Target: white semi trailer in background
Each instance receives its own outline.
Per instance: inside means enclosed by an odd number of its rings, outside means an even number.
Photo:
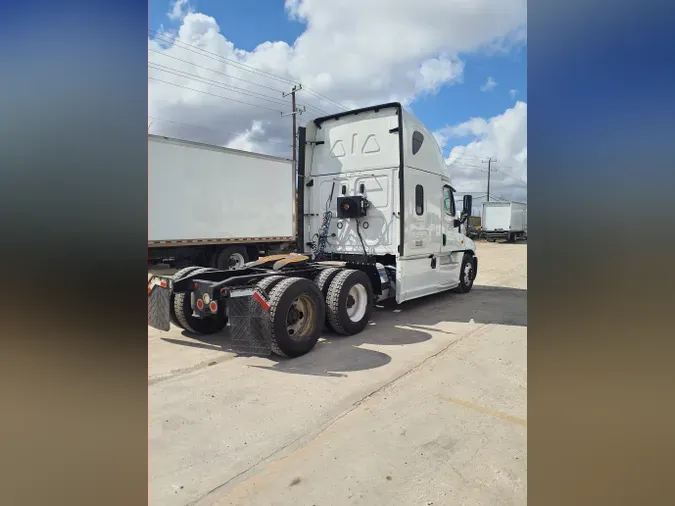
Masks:
[[[296,183],[292,160],[153,135],[149,135],[148,218],[148,255],[150,264],[165,263],[178,267],[189,265],[203,265],[222,269],[237,268],[271,250],[279,249],[288,251],[296,235]]]
[[[516,202],[484,202],[482,209],[482,230],[486,237],[490,241],[494,241],[499,238],[507,239],[510,242],[514,242],[518,239],[527,239],[527,204]]]
[[[360,333],[367,325],[375,302],[391,298],[398,303],[450,289],[465,295],[472,289],[478,266],[475,243],[461,231],[471,211],[472,196],[465,195],[461,211],[456,208],[450,175],[434,135],[398,103],[388,103],[314,119],[298,131],[297,253],[262,257],[235,270],[190,266],[170,277],[153,276],[148,283],[148,324],[166,332],[172,323],[198,335],[219,332],[229,322],[231,329],[231,345],[234,352],[301,356],[313,348],[325,327],[344,335]],[[282,212],[281,207],[290,204],[286,183],[260,179],[249,186],[235,186],[241,205],[245,207],[247,198],[255,199],[256,192],[264,192],[267,213]],[[226,216],[231,205],[215,189],[200,201],[198,192],[191,190],[195,209],[204,216]],[[181,191],[176,191],[164,209],[173,216],[172,201],[184,199]],[[219,186],[230,183],[219,179]]]

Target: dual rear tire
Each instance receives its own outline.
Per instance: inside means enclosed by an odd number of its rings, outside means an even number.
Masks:
[[[279,356],[297,357],[308,353],[316,344],[325,326],[342,335],[353,335],[362,331],[367,325],[373,309],[373,289],[368,277],[363,271],[334,268],[329,268],[321,271],[313,281],[303,278],[287,278],[283,276],[274,276],[266,278],[256,285],[268,298],[270,307],[269,311],[272,337],[272,351]]]
[[[367,325],[372,313],[374,300],[372,286],[369,278],[362,270],[342,269],[335,274],[330,283],[325,296],[326,306],[326,323],[328,327],[337,333],[344,335],[353,335],[361,332]]]
[[[255,286],[268,298],[273,353],[281,356],[296,357],[306,354],[315,346],[325,326],[339,334],[352,335],[359,333],[367,326],[373,307],[373,290],[368,276],[362,271],[349,269],[329,268],[321,271],[313,281],[308,279],[282,276],[269,276]],[[199,334],[213,334],[223,329],[227,322],[223,304],[215,317],[199,318],[192,316],[190,293],[171,293],[171,322],[188,331]],[[174,281],[188,274],[193,275],[214,270],[210,268],[189,267],[176,273]]]
[[[196,334],[207,335],[213,334],[223,330],[227,323],[227,317],[225,313],[225,304],[220,304],[218,311],[215,315],[203,318],[194,317],[190,293],[174,293],[172,292],[170,296],[170,319],[173,324],[185,330]],[[212,268],[188,267],[174,274],[173,279],[177,280],[186,275],[194,275],[215,270]]]

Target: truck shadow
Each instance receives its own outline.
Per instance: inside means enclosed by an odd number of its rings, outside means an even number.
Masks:
[[[354,336],[344,336],[325,331],[314,349],[306,355],[292,359],[272,355],[268,357],[271,365],[251,365],[250,367],[272,370],[284,373],[334,377],[345,377],[347,373],[378,368],[391,363],[391,357],[385,352],[359,347],[363,345],[392,346],[415,345],[432,339],[432,332],[452,335],[453,331],[437,328],[444,323],[466,323],[523,326],[527,326],[527,289],[484,286],[476,285],[469,294],[459,294],[447,292],[432,295],[398,305],[391,303],[376,306],[368,326],[362,333]],[[232,353],[230,346],[230,335],[229,330],[209,336],[200,336],[183,331],[182,335],[190,340],[162,338],[164,341],[179,345]]]

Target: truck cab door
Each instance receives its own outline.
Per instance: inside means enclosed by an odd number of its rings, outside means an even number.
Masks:
[[[459,283],[459,275],[464,247],[464,236],[461,232],[461,226],[455,226],[455,222],[457,214],[452,188],[448,185],[443,185],[441,209],[442,209],[442,235],[441,250],[438,261],[438,285],[444,288],[449,288]]]

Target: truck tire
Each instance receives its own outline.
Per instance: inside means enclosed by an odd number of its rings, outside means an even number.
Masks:
[[[265,294],[265,295],[269,297],[272,290],[279,282],[285,279],[289,279],[286,276],[276,275],[274,276],[267,277],[257,283],[256,288],[262,290]]]
[[[334,278],[342,269],[340,268],[328,268],[320,271],[318,275],[315,276],[314,281],[318,287],[322,294],[325,301],[328,294],[330,284]],[[328,314],[326,311],[326,317],[325,321],[326,327],[330,330],[336,330],[332,328],[332,327],[328,318]]]
[[[171,289],[170,298],[170,321],[176,326],[183,328],[182,326],[176,317],[174,306],[175,295]],[[201,268],[198,266],[191,266],[178,270],[171,278],[175,281],[179,279],[187,274]]]
[[[234,270],[243,267],[249,260],[249,255],[245,247],[241,246],[228,246],[216,252],[211,263],[214,268],[222,270]]]
[[[180,326],[187,331],[197,334],[204,335],[213,334],[222,330],[227,325],[227,318],[225,314],[225,304],[220,304],[216,315],[204,318],[199,318],[192,316],[193,310],[192,310],[190,293],[175,293],[174,302],[174,310],[175,316]],[[205,272],[213,271],[213,268],[201,268],[189,273],[195,275]]]
[[[516,234],[514,233],[510,233],[507,240],[510,243],[515,243],[516,241]]]
[[[271,323],[272,351],[277,355],[289,357],[298,357],[307,353],[314,347],[322,332],[325,318],[325,304],[321,293],[315,283],[306,278],[285,278],[271,290],[269,301]]]
[[[457,293],[468,293],[472,288],[475,276],[475,270],[473,258],[471,254],[466,253],[463,258],[460,269],[459,284],[453,291]]]
[[[330,326],[335,332],[345,335],[353,335],[362,331],[367,325],[373,309],[373,292],[370,280],[363,271],[348,269],[350,270],[342,270],[335,276],[330,285],[326,299],[326,308],[327,318]]]

